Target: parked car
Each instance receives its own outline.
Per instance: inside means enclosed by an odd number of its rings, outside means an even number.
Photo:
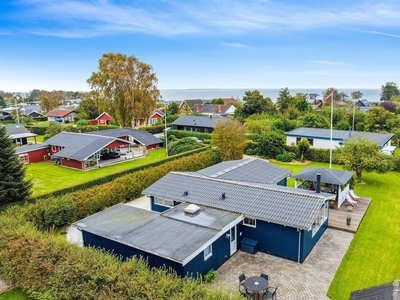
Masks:
[[[118,158],[120,157],[120,154],[116,152],[111,152],[103,154],[103,158],[104,160]]]

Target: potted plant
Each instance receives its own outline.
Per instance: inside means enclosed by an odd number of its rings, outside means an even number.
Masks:
[[[348,215],[346,219],[346,222],[348,226],[350,225],[352,217],[350,216],[352,215]]]
[[[352,212],[353,208],[351,205],[348,205],[347,208],[348,212]]]
[[[334,208],[334,201],[332,200],[330,200],[329,203],[330,208]]]

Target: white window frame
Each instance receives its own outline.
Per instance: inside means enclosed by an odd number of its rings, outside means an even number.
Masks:
[[[328,202],[324,202],[326,203],[323,205],[318,213],[318,214],[313,223],[312,228],[312,238],[317,233],[322,225],[327,220],[328,216],[328,211],[329,207],[328,206]]]
[[[208,260],[212,255],[212,244],[211,244],[205,248],[203,252],[204,254],[204,261]]]
[[[242,224],[245,226],[256,228],[256,219],[253,218],[245,217],[243,220]],[[254,220],[254,225],[247,223],[245,223],[246,218],[248,220]]]
[[[174,205],[174,204],[173,200],[170,200],[162,198],[154,197],[154,203],[161,206],[169,207],[173,207]]]

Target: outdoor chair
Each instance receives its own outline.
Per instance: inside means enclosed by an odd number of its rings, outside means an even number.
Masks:
[[[349,193],[352,199],[356,201],[362,200],[361,199],[361,197],[357,196],[354,192],[353,190],[349,190]]]
[[[274,287],[270,286],[264,294],[264,296],[270,299],[277,299],[277,291],[278,287]]]
[[[239,277],[239,284],[241,284],[246,280],[246,276],[243,274],[242,273]]]
[[[268,282],[268,275],[263,273],[261,273],[260,277],[262,277],[266,279]]]
[[[346,194],[345,198],[348,203],[354,207],[357,207],[357,202],[353,200],[349,194]]]
[[[251,299],[253,297],[252,293],[248,292],[246,288],[243,284],[243,283],[246,279],[246,276],[243,274],[242,273],[239,277],[239,291],[242,295],[246,297],[246,299]]]

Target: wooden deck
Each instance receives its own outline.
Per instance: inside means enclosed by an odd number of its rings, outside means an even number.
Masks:
[[[329,210],[329,215],[328,228],[331,228],[348,232],[355,233],[357,230],[371,202],[371,198],[366,198],[362,197],[357,203],[357,207],[353,207],[353,211],[349,212],[345,201],[339,209],[337,207],[335,202],[335,208]],[[346,225],[346,219],[349,214],[352,218],[350,226]]]

